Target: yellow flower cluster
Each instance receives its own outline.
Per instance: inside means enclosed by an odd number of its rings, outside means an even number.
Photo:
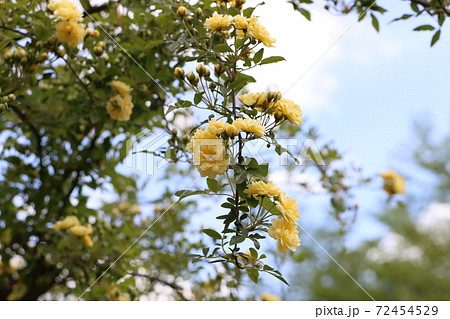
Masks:
[[[242,95],[238,97],[239,101],[246,106],[254,108],[261,112],[266,112],[275,116],[279,118],[283,117],[289,120],[292,124],[300,125],[303,121],[303,115],[300,106],[289,100],[281,97],[281,92],[263,92],[261,93],[250,93]]]
[[[404,194],[406,190],[406,183],[403,177],[398,174],[395,170],[388,170],[380,174],[384,181],[383,189],[390,195],[400,194]]]
[[[231,124],[227,123],[212,118],[205,130],[199,129],[195,132],[187,146],[188,151],[193,154],[193,161],[202,177],[208,176],[209,178],[213,178],[226,172],[229,166],[229,159],[225,148],[223,139],[218,135],[225,134],[231,137],[238,135],[242,131],[255,134],[262,137],[265,133],[265,128],[258,120],[246,119],[241,118],[236,120]]]
[[[229,165],[229,159],[226,152],[223,139],[219,137],[215,134],[210,132],[209,129],[204,130],[198,129],[194,134],[187,146],[188,151],[193,154],[193,162],[202,177],[208,177],[213,179],[218,175],[225,173],[228,169]]]
[[[93,231],[91,225],[83,226],[79,224],[77,217],[73,216],[67,216],[64,220],[56,222],[53,227],[54,230],[65,230],[69,229],[72,234],[78,237],[81,237],[83,245],[88,248],[93,246],[93,242],[90,236]]]
[[[75,47],[82,42],[86,34],[86,30],[84,24],[80,23],[82,20],[82,13],[72,1],[67,0],[51,1],[48,8],[53,11],[55,16],[59,21],[56,25],[56,32],[55,36],[60,42],[69,46],[70,47]]]
[[[293,198],[287,197],[285,193],[272,182],[255,181],[243,192],[252,197],[262,196],[274,197],[276,206],[282,214],[278,219],[272,219],[272,225],[268,231],[269,236],[278,240],[278,248],[281,253],[286,253],[288,249],[295,251],[296,247],[300,246],[300,240],[298,236],[297,224],[300,215],[296,201]]]
[[[214,13],[214,15],[206,20],[205,23],[205,27],[210,30],[216,31],[220,31],[225,29],[232,25],[233,17],[229,15],[223,15],[216,13]]]
[[[205,27],[210,30],[217,31],[222,31],[228,29],[232,24],[236,30],[236,35],[238,38],[242,38],[246,36],[249,36],[258,41],[262,43],[268,47],[274,47],[275,39],[271,37],[269,33],[264,26],[263,26],[258,22],[258,18],[253,16],[249,18],[246,18],[241,15],[231,16],[214,13],[212,17],[206,19],[205,23]]]
[[[258,22],[258,18],[253,16],[249,18],[246,18],[238,15],[233,18],[234,25],[236,29],[236,34],[238,38],[242,38],[246,36],[249,36],[258,41],[263,43],[266,47],[274,47],[275,39],[271,37],[269,33],[264,26],[263,26]]]
[[[129,121],[134,105],[132,102],[132,98],[130,94],[131,88],[126,84],[120,81],[112,81],[110,84],[113,90],[117,92],[118,94],[110,98],[107,104],[107,111],[111,117],[116,120],[123,121]]]

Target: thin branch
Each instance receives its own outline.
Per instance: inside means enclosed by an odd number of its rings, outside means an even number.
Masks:
[[[149,280],[153,283],[156,282],[167,286],[173,289],[178,296],[184,301],[188,301],[188,300],[184,295],[182,292],[183,288],[174,283],[169,282],[160,278],[148,275],[135,273],[129,273],[129,275],[136,277],[141,277],[145,278]]]

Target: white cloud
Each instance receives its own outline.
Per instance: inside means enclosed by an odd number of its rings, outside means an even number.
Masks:
[[[265,5],[260,6],[255,10],[254,14],[260,17],[260,21],[277,41],[276,48],[266,49],[266,56],[273,55],[279,55],[285,57],[287,61],[256,68],[250,72],[256,78],[257,83],[251,85],[250,89],[255,91],[271,89],[284,92],[288,90],[285,96],[299,104],[305,110],[309,110],[326,108],[327,112],[335,113],[339,108],[333,101],[333,95],[344,81],[340,78],[346,74],[340,74],[331,69],[343,62],[350,61],[358,66],[365,63],[375,63],[381,58],[398,56],[403,50],[402,44],[390,36],[387,32],[378,34],[373,29],[371,25],[366,21],[354,24],[357,18],[355,15],[343,16],[335,16],[319,7],[309,6],[312,16],[312,21],[307,21],[299,13],[294,11],[289,3],[281,1],[267,1]],[[253,6],[260,1],[250,0],[247,6]]]
[[[369,249],[366,254],[367,259],[373,262],[389,262],[394,260],[411,261],[419,261],[422,257],[423,253],[421,249],[417,246],[410,245],[403,236],[395,233],[388,233],[379,243],[376,247]]]
[[[341,55],[341,48],[339,42],[314,65],[317,60],[334,43],[345,30],[345,21],[340,18],[318,10],[313,12],[313,21],[309,22],[298,13],[293,10],[291,5],[286,2],[278,1],[269,1],[255,10],[254,14],[260,17],[260,21],[277,41],[274,48],[265,48],[265,56],[283,56],[288,61],[268,65],[252,70],[251,74],[257,79],[257,83],[250,85],[251,90],[279,90],[283,93],[288,90],[285,96],[295,101],[305,109],[333,104],[329,97],[338,87],[338,80],[335,74],[327,69],[330,64],[335,63]],[[247,1],[248,6],[255,5],[259,1]],[[313,66],[304,76],[301,76],[312,66]]]
[[[433,203],[426,208],[420,215],[417,222],[417,227],[419,231],[429,234],[436,242],[440,244],[444,244],[450,240],[450,203]]]

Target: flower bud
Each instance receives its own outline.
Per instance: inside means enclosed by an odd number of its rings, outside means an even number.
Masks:
[[[210,91],[211,90],[215,90],[216,86],[216,84],[212,82],[212,83],[209,84]]]
[[[0,103],[0,111],[6,108],[6,104],[2,103]]]
[[[172,133],[173,136],[177,136],[178,132],[179,131],[175,128],[173,128],[171,133]]]
[[[217,64],[214,69],[215,70],[215,74],[218,76],[220,76],[223,72],[224,74],[225,70],[221,65]]]
[[[97,45],[95,47],[94,45],[93,51],[96,56],[98,56],[102,55],[104,51],[103,48]]]
[[[66,53],[66,51],[62,49],[61,49],[57,51],[57,54],[61,57],[63,57]]]
[[[99,41],[97,44],[97,46],[98,46],[104,49],[105,47],[105,43],[103,41]]]
[[[26,56],[26,51],[22,48],[18,48],[14,53],[14,57],[18,59],[20,59]]]
[[[44,45],[43,41],[40,41],[40,40],[36,42],[36,45],[35,45],[38,50],[42,49]]]
[[[90,31],[90,35],[94,38],[98,38],[100,35],[99,31],[95,29],[95,31],[94,29],[91,33]]]
[[[180,6],[179,8],[178,6],[177,13],[180,17],[185,17],[187,15],[187,11],[186,7],[182,6]]]
[[[201,17],[203,12],[201,8],[197,8],[195,11],[195,16],[196,14],[197,18],[200,18]]]
[[[15,95],[11,93],[11,94],[8,95],[8,99],[9,101],[13,101],[17,98],[16,97]]]
[[[204,76],[206,77],[210,77],[210,70],[207,68],[205,68]]]
[[[184,70],[180,67],[176,67],[174,72],[175,76],[182,79],[182,77],[183,79],[185,74]]]
[[[195,83],[195,78],[196,78],[195,74],[191,71],[189,73],[188,71],[187,77],[188,81],[192,84],[194,81]]]
[[[196,69],[196,70],[200,77],[201,77],[205,74],[206,70],[205,66],[203,64],[199,64]]]
[[[47,42],[47,44],[51,46],[54,45],[55,41],[56,40],[52,37],[49,37],[46,42]]]
[[[48,55],[48,53],[47,52],[43,52],[37,59],[37,62],[41,63],[45,61],[47,59]]]

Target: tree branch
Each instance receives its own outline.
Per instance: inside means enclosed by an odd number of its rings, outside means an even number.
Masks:
[[[174,283],[169,282],[164,280],[157,277],[152,276],[143,274],[134,273],[130,273],[128,274],[134,277],[142,277],[147,279],[153,283],[156,282],[167,286],[173,289],[178,296],[184,301],[188,301],[188,300],[184,295],[182,292],[183,288]]]

